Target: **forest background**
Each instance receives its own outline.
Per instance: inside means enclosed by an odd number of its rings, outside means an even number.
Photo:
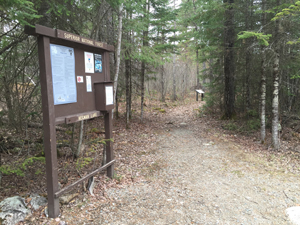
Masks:
[[[118,119],[118,102],[126,103],[125,121],[128,128],[133,114],[138,112],[139,121],[143,122],[143,113],[146,101],[157,100],[164,102],[168,99],[175,101],[184,100],[189,92],[202,88],[205,92],[206,103],[205,110],[231,121],[224,129],[239,130],[235,121],[245,121],[248,130],[261,130],[261,142],[265,144],[267,127],[272,133],[272,149],[280,149],[280,133],[284,126],[294,127],[297,133],[300,128],[297,123],[288,124],[291,118],[295,121],[299,120],[300,103],[299,98],[299,28],[300,2],[289,0],[213,0],[209,1],[199,0],[170,1],[166,0],[140,0],[136,1],[96,0],[79,1],[75,0],[31,0],[0,0],[0,56],[1,60],[0,67],[0,177],[12,175],[25,176],[30,164],[44,162],[42,151],[42,117],[38,59],[36,39],[24,33],[24,26],[38,24],[63,30],[113,45],[116,50],[111,56],[111,70],[112,78],[115,82],[115,112]],[[75,147],[74,141],[81,141],[73,135],[77,129],[75,124],[61,128],[69,136],[69,140],[62,139],[59,145],[68,148],[81,169],[90,163],[90,157],[85,157],[78,161],[81,146]],[[96,139],[89,145],[102,142]],[[139,105],[134,108],[133,103],[138,101]],[[35,168],[35,175],[41,170]],[[94,130],[97,134],[102,132]]]

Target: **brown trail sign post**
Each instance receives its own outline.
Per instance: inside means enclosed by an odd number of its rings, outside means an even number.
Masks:
[[[43,118],[44,140],[44,148],[46,160],[47,191],[48,197],[48,209],[49,217],[56,218],[59,214],[59,203],[58,198],[65,193],[102,170],[107,169],[107,175],[112,178],[114,173],[114,159],[112,143],[108,141],[106,147],[106,162],[108,163],[70,185],[60,190],[58,186],[58,176],[55,125],[64,123],[68,124],[104,115],[105,125],[105,139],[112,139],[112,120],[113,98],[113,84],[110,80],[109,57],[109,52],[114,52],[114,47],[110,45],[83,37],[57,29],[53,29],[36,24],[35,28],[29,27],[25,27],[25,33],[38,36],[38,48],[40,71],[40,77],[42,97]]]

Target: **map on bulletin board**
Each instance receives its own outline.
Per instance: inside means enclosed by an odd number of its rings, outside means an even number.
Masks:
[[[52,77],[53,87],[54,105],[73,103],[77,102],[76,78],[75,77],[75,62],[74,49],[70,47],[62,46],[60,45],[50,44],[50,53],[51,61]]]

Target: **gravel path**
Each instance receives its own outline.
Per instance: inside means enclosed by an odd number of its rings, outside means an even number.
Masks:
[[[110,204],[103,205],[97,209],[98,213],[89,224],[226,224],[290,224],[285,214],[286,208],[297,205],[300,201],[299,191],[299,181],[294,175],[285,173],[280,170],[268,169],[267,162],[251,153],[247,153],[237,144],[225,139],[223,134],[216,134],[211,136],[199,131],[202,125],[200,121],[195,122],[191,117],[187,118],[180,114],[170,115],[176,122],[170,124],[170,129],[164,132],[154,148],[160,159],[155,165],[160,168],[149,176],[147,180],[121,189],[113,188],[107,190],[107,196],[112,200]]]
[[[280,167],[263,157],[259,156],[253,151],[249,151],[240,145],[222,131],[213,128],[205,118],[196,118],[194,109],[200,107],[195,103],[188,106],[169,108],[166,114],[155,113],[148,122],[150,127],[156,127],[158,140],[145,151],[145,155],[136,153],[136,157],[140,157],[140,162],[149,161],[147,168],[142,168],[139,176],[134,182],[114,187],[109,187],[101,194],[102,189],[96,190],[96,197],[85,195],[63,208],[61,218],[51,219],[45,224],[111,224],[115,225],[158,224],[200,224],[204,225],[215,224],[227,224],[231,225],[240,224],[248,225],[253,224],[291,224],[285,214],[287,208],[300,204],[299,188],[300,184],[296,175],[288,172],[284,167]],[[149,159],[153,162],[151,167]],[[133,139],[138,137],[132,136]],[[129,166],[125,167],[130,170]],[[105,198],[100,197],[102,194]]]

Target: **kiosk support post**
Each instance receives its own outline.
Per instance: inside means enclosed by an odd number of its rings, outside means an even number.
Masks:
[[[105,114],[104,116],[105,128],[105,139],[112,139],[112,110],[108,110]],[[111,140],[106,143],[106,163],[108,163],[114,159],[113,152],[113,148]],[[111,178],[113,178],[114,174],[114,164],[113,164],[107,168],[107,176]]]
[[[54,195],[58,190],[58,182],[57,163],[56,140],[55,120],[55,116],[53,94],[52,78],[51,69],[51,64],[45,62],[50,62],[50,41],[49,37],[39,36],[38,39],[38,48],[40,71],[41,88],[42,100],[43,122],[44,134],[44,149],[46,161],[47,190],[48,200],[48,211],[49,217],[54,218],[59,216],[59,200]]]

